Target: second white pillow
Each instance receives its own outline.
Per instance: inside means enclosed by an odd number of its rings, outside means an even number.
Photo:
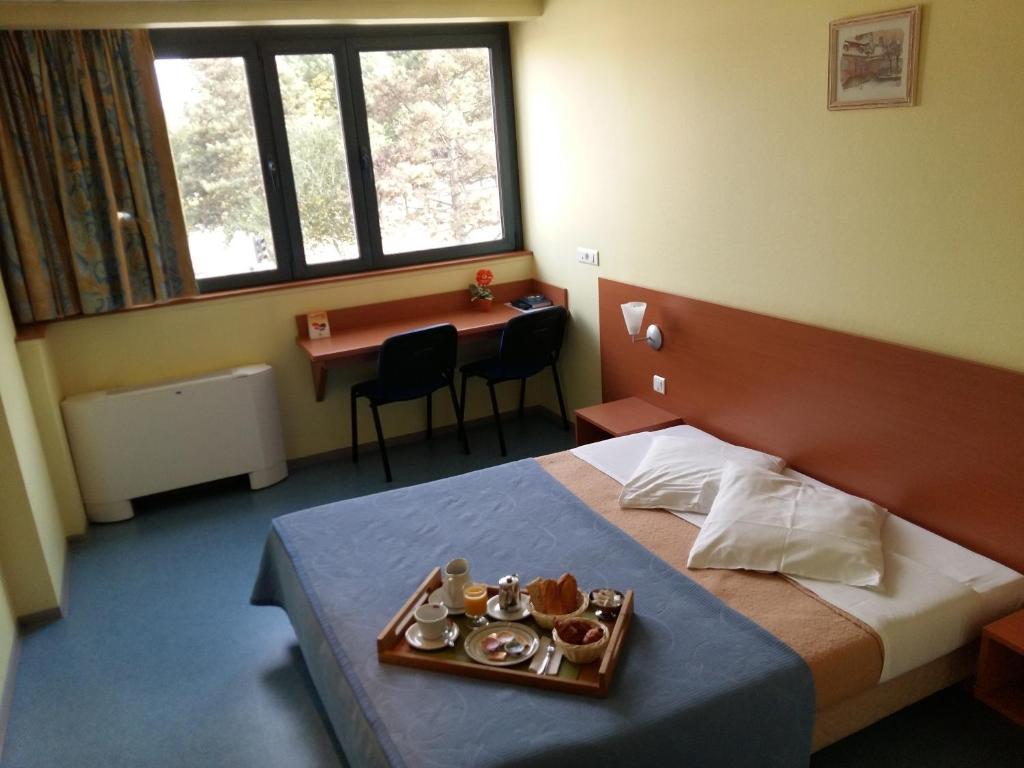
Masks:
[[[874,503],[824,486],[818,486],[771,472],[731,463],[723,470],[720,490],[691,549],[688,562],[690,568],[742,569],[782,573],[814,579],[841,582],[854,586],[878,586],[885,568],[880,533],[888,512]]]
[[[619,499],[620,506],[626,508],[663,508],[671,511],[707,513],[717,493],[723,467],[730,461],[779,473],[785,466],[784,459],[715,439],[692,437],[656,436],[642,461],[624,486]]]

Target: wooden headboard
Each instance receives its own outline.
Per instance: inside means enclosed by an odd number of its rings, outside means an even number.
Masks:
[[[600,346],[604,401],[635,396],[677,413],[688,423],[726,439],[784,457],[792,467],[846,491],[876,501],[902,517],[1024,573],[1024,374],[607,280],[599,280]],[[660,352],[628,339],[620,307],[626,301],[647,301],[644,325],[658,323],[665,337]],[[652,391],[652,374],[667,376],[665,396]]]

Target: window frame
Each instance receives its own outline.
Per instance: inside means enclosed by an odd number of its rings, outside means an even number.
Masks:
[[[207,293],[467,258],[523,249],[523,234],[508,24],[458,24],[454,25],[286,27],[184,28],[151,30],[151,40],[156,58],[242,57],[245,64],[264,187],[278,265],[272,270],[199,279],[200,293]],[[497,240],[385,255],[382,244],[372,157],[359,55],[366,51],[453,48],[484,47],[490,51],[493,118],[503,236]],[[359,257],[355,259],[306,265],[301,230],[301,225],[275,57],[292,54],[329,54],[334,61]]]

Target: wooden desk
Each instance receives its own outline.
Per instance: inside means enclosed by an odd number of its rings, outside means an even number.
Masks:
[[[505,304],[518,297],[533,293],[543,293],[555,304],[568,307],[566,290],[533,279],[491,285],[495,297],[490,311],[480,311],[471,306],[468,289],[375,304],[329,310],[328,319],[332,333],[329,338],[311,340],[308,336],[307,314],[295,316],[298,335],[296,341],[310,359],[316,401],[323,401],[325,394],[327,370],[344,364],[346,359],[376,354],[385,339],[399,333],[439,323],[452,323],[461,338],[499,332],[510,319],[521,313]]]

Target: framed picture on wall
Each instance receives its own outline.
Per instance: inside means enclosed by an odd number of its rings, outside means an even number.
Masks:
[[[914,99],[920,30],[921,6],[914,6],[892,11],[842,19],[830,23],[828,110],[836,110],[913,105]]]

